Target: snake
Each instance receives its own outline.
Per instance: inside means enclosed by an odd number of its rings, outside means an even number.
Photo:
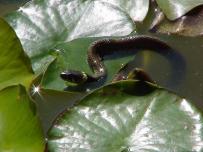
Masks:
[[[90,45],[87,52],[87,61],[89,65],[89,66],[93,72],[93,74],[91,75],[82,71],[72,70],[67,70],[60,73],[60,77],[64,80],[77,85],[85,83],[88,83],[98,81],[103,78],[107,76],[107,70],[103,62],[105,56],[110,55],[119,51],[126,51],[126,49],[130,50],[131,51],[137,51],[137,49],[148,49],[158,51],[165,49],[169,50],[173,49],[165,42],[155,37],[143,35],[138,35],[140,36],[131,36],[123,38],[106,38],[95,41],[91,44]],[[138,68],[134,68],[132,71],[126,72],[126,67],[127,67],[129,63],[128,63],[120,69],[116,74],[113,80],[113,82],[121,80],[130,79],[142,79],[146,81],[153,82],[149,76],[142,69]]]

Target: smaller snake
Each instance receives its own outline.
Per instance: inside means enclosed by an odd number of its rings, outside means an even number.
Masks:
[[[94,74],[90,75],[84,72],[72,70],[68,70],[61,73],[60,76],[63,80],[76,84],[81,84],[90,82],[94,82],[99,80],[102,78],[106,77],[107,73],[107,71],[102,61],[103,61],[104,56],[113,54],[117,51],[124,51],[128,49],[133,51],[139,49],[150,49],[154,50],[171,49],[171,47],[164,42],[154,37],[144,36],[134,36],[125,38],[115,39],[104,39],[93,42],[90,46],[87,52],[87,59],[88,63],[92,70]],[[113,80],[113,81],[117,81],[127,79],[143,79],[140,77],[142,77],[147,81],[153,82],[147,75],[143,70],[136,68],[133,71],[126,73],[125,69],[126,65],[120,69]]]

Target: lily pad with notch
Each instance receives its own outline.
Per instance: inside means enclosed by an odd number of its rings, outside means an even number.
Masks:
[[[139,67],[139,62],[142,62],[142,58],[136,61],[132,59],[141,52],[146,51],[146,50],[155,54],[159,55],[168,62],[170,67],[172,70],[172,77],[177,77],[177,73],[173,69],[181,69],[182,73],[184,73],[185,67],[185,62],[183,58],[179,52],[172,48],[163,40],[151,36],[151,37],[143,35],[138,36],[127,37],[117,38],[103,38],[97,39],[99,38],[89,39],[79,39],[65,44],[61,44],[56,47],[58,51],[58,55],[56,56],[56,60],[50,64],[44,75],[42,82],[42,87],[50,89],[62,90],[66,88],[65,90],[74,91],[84,91],[87,89],[94,89],[99,87],[107,83],[110,83],[121,68],[125,67],[126,74],[136,67],[140,68]],[[89,67],[91,63],[87,64],[88,56],[88,47],[96,42],[100,41],[104,41],[102,40],[116,41],[116,45],[109,44],[108,48],[106,45],[101,45],[101,49],[100,53],[106,53],[102,59],[106,68],[107,73],[107,77],[97,82],[90,84],[90,83],[83,85],[76,86],[73,87],[68,84],[68,86],[61,78],[60,80],[59,74],[63,71],[68,70],[72,70],[81,71],[92,75],[92,72]],[[122,39],[128,43],[127,46],[119,40]],[[131,38],[132,43],[127,40]],[[80,55],[80,60],[77,59]],[[126,63],[128,63],[126,67]],[[156,58],[153,59],[156,60]]]
[[[134,0],[122,1],[124,0],[104,0],[100,1],[90,0],[65,0],[61,1],[57,0],[34,0],[29,2],[22,7],[17,11],[7,15],[6,19],[15,30],[23,45],[25,51],[31,59],[33,70],[34,68],[35,73],[39,73],[43,72],[47,65],[52,62],[55,58],[49,54],[57,50],[52,50],[57,44],[70,41],[79,38],[90,37],[113,36],[122,36],[127,35],[136,30],[136,25],[134,21],[142,21],[147,14],[149,6],[149,0],[139,0],[139,2]]]
[[[76,152],[102,152],[106,151],[117,152],[150,151],[192,151],[201,152],[203,149],[202,140],[203,142],[203,132],[202,128],[203,122],[203,113],[193,106],[190,101],[162,88],[149,83],[138,81],[122,81],[105,86],[99,89],[87,96],[74,107],[68,109],[58,116],[48,134],[47,152],[68,152],[72,151]]]

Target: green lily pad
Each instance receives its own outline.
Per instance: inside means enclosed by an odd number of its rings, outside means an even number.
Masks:
[[[86,37],[114,36],[121,36],[130,34],[131,32],[135,30],[135,25],[134,21],[138,20],[139,21],[143,20],[146,15],[148,11],[149,4],[149,0],[140,0],[139,2],[132,0],[125,1],[121,0],[105,0],[101,1],[89,0],[65,0],[61,1],[57,0],[35,0],[28,3],[22,7],[16,12],[7,15],[6,19],[15,30],[23,45],[23,47],[28,55],[31,59],[33,69],[37,73],[43,72],[47,65],[53,61],[54,57],[50,55],[54,48],[58,43],[66,42],[77,38]]]
[[[55,53],[51,55],[56,56],[56,60],[50,64],[50,65],[45,72],[45,73],[41,82],[41,86],[44,88],[48,89],[59,90],[59,91],[64,90],[68,86],[69,91],[82,91],[82,89],[88,89],[88,88],[92,89],[101,85],[105,83],[105,82],[109,82],[112,81],[113,76],[115,75],[122,66],[128,62],[133,59],[133,55],[130,56],[126,54],[115,57],[109,58],[110,59],[105,59],[105,65],[108,71],[108,79],[103,82],[99,82],[95,84],[90,84],[79,87],[72,87],[67,85],[60,77],[60,73],[68,69],[76,70],[80,71],[84,71],[90,74],[92,74],[92,72],[87,62],[87,51],[90,44],[98,39],[99,38],[85,38],[87,39],[81,38],[83,39],[78,39],[70,42],[61,44],[55,47]]]
[[[125,81],[113,84],[104,87],[94,92],[86,97],[76,106],[63,112],[56,120],[48,135],[48,146],[47,150],[50,152],[67,152],[71,151],[78,152],[120,152],[141,151],[146,152],[163,151],[190,151],[201,152],[203,149],[203,134],[202,130],[203,120],[202,113],[192,106],[188,100],[177,96],[177,95],[162,88],[157,87],[147,83],[138,81]]]
[[[203,4],[203,0],[194,0],[196,1],[192,0],[156,0],[156,1],[158,5],[162,10],[167,17],[168,19],[173,20],[174,20],[184,15],[191,10],[196,7]]]
[[[28,87],[33,77],[33,72],[31,66],[30,60],[24,52],[20,42],[12,28],[4,20],[0,18],[0,90],[6,87],[11,85],[20,84],[24,85]]]
[[[78,39],[70,42],[61,44],[55,47],[56,52],[52,55],[56,56],[56,60],[54,60],[47,69],[44,74],[41,82],[41,86],[46,89],[51,89],[61,91],[61,90],[72,91],[84,91],[93,90],[96,88],[100,87],[105,84],[110,83],[118,71],[125,65],[129,62],[128,70],[131,70],[136,67],[141,68],[148,69],[146,68],[151,66],[152,60],[158,60],[158,62],[153,65],[158,66],[155,64],[162,64],[166,63],[169,68],[171,74],[170,78],[163,77],[166,79],[171,79],[175,76],[177,79],[177,74],[173,69],[180,69],[183,74],[185,69],[185,62],[182,56],[179,51],[180,49],[172,48],[168,50],[163,48],[160,48],[156,50],[152,49],[136,49],[136,47],[130,50],[127,46],[119,50],[116,49],[114,54],[104,56],[103,62],[107,70],[107,77],[99,81],[92,83],[82,84],[78,86],[72,86],[60,78],[60,73],[67,70],[74,70],[83,71],[88,74],[92,75],[91,69],[87,61],[87,51],[92,42],[103,39],[105,38],[81,38],[83,39]],[[171,46],[170,43],[170,39],[164,38],[160,38],[160,40],[167,43]],[[174,41],[177,41],[177,39],[173,38]],[[155,38],[157,37],[151,36]],[[181,76],[181,74],[178,75]]]
[[[0,91],[0,146],[0,151],[3,152],[43,152],[44,148],[45,148],[43,135],[42,130],[42,129],[39,122],[38,115],[36,114],[35,107],[29,97],[26,93],[25,88],[21,86],[11,86]]]
[[[31,88],[30,89],[31,94],[30,94],[32,98],[35,102],[37,106],[37,110],[39,113],[40,119],[42,120],[41,123],[43,128],[44,134],[47,134],[48,129],[50,128],[55,118],[58,114],[66,109],[66,107],[70,107],[76,103],[76,102],[81,100],[86,94],[87,93],[81,92],[76,92],[58,91],[54,90],[46,89],[43,88],[40,83],[41,79],[39,76],[37,80],[36,78]]]

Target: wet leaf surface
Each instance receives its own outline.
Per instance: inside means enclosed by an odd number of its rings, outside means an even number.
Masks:
[[[18,84],[22,84],[26,86],[27,88],[30,84],[33,77],[33,72],[31,66],[30,60],[24,52],[20,42],[12,28],[1,18],[0,19],[0,90],[8,86]]]
[[[193,1],[189,0],[156,0],[156,1],[158,5],[162,10],[164,13],[168,18],[168,19],[173,20],[174,20],[184,15],[194,8],[198,6],[203,4],[203,0],[197,0]]]
[[[74,108],[68,109],[59,116],[55,122],[48,135],[48,152],[68,152],[72,151],[101,152],[107,151],[111,152],[136,151],[192,151],[201,152],[203,149],[202,143],[203,139],[202,129],[203,121],[202,113],[192,106],[189,101],[163,89],[143,82],[127,81],[117,83],[106,86],[94,92],[86,97]]]
[[[73,103],[79,100],[84,94],[65,92],[58,92],[53,90],[62,90],[67,87],[65,83],[59,79],[59,73],[65,69],[69,69],[82,70],[86,72],[91,73],[90,69],[86,62],[86,49],[91,42],[97,39],[79,39],[69,43],[63,43],[73,39],[89,36],[93,37],[102,36],[114,36],[127,35],[132,32],[142,34],[147,34],[148,27],[141,22],[140,25],[144,30],[139,31],[135,25],[134,20],[138,20],[144,18],[144,14],[136,19],[136,14],[131,11],[130,5],[132,1],[126,1],[124,6],[122,2],[114,0],[108,1],[109,5],[99,2],[89,1],[90,3],[80,0],[76,0],[66,3],[68,1],[44,0],[35,0],[23,7],[16,13],[9,15],[7,19],[14,28],[23,43],[23,46],[31,59],[35,72],[38,73],[46,71],[41,85],[40,94],[35,94],[35,99],[37,102],[45,133],[58,113],[62,111],[66,106],[71,107]],[[119,70],[120,66],[135,57],[132,63],[135,67],[142,67],[160,84],[164,86],[190,98],[201,110],[202,104],[203,77],[202,62],[202,38],[196,38],[192,39],[185,37],[170,35],[154,35],[166,41],[176,49],[186,61],[186,66],[182,61],[178,62],[176,55],[169,54],[170,61],[164,59],[155,53],[152,54],[147,50],[135,56],[126,56],[121,59],[108,59],[105,63],[108,69],[108,81],[110,81],[113,75]],[[190,118],[186,119],[187,125],[179,124],[180,128],[186,128],[186,133],[180,129],[181,135],[186,140],[183,144],[188,143],[187,148],[192,149],[192,143],[188,137],[194,128],[188,130],[187,124],[195,124]],[[124,146],[119,149],[121,152],[128,151],[128,145],[121,141]],[[202,143],[198,141],[193,146],[197,152]],[[177,121],[174,113],[171,123],[167,126],[174,126],[172,124]],[[143,22],[148,24],[152,16],[148,13],[148,18]],[[107,19],[109,15],[115,16],[111,21]],[[85,86],[81,89],[87,91],[90,86]],[[172,68],[168,62],[172,63],[178,67]],[[54,142],[52,151],[57,147]],[[101,9],[95,9],[98,3]],[[150,144],[147,148],[151,150],[153,148]],[[180,132],[173,130],[178,136]],[[171,109],[170,105],[167,101],[167,106]],[[179,143],[179,137],[177,139],[175,143]],[[51,63],[47,70],[45,67]],[[141,6],[141,3],[136,5],[136,7]],[[145,12],[147,7],[145,7],[142,11]],[[147,138],[141,138],[144,142]],[[179,151],[181,148],[176,145]],[[137,13],[140,9],[135,9]],[[69,91],[73,89],[69,87]],[[167,119],[170,116],[166,115]],[[108,149],[109,144],[106,145]],[[199,113],[196,109],[195,112]],[[171,135],[175,138],[174,134]],[[73,52],[79,52],[74,54]],[[159,119],[155,121],[159,122]],[[178,112],[179,107],[177,106]],[[84,11],[86,9],[89,11]]]
[[[71,107],[76,103],[82,98],[86,95],[86,93],[82,93],[76,92],[78,93],[72,92],[66,92],[58,91],[47,89],[39,88],[39,91],[34,93],[32,93],[32,98],[35,100],[41,121],[41,122],[45,136],[46,135],[48,130],[49,130],[53,122],[59,113],[66,109],[67,107]],[[41,87],[39,86],[34,86],[37,87]],[[34,89],[33,87],[32,89]]]
[[[50,64],[43,77],[41,84],[43,88],[49,89],[60,90],[58,91],[65,90],[74,91],[78,92],[82,91],[86,91],[97,88],[102,85],[103,85],[107,82],[110,82],[119,69],[128,62],[133,59],[133,56],[135,53],[135,51],[131,57],[129,53],[122,53],[123,50],[119,52],[119,51],[108,56],[105,56],[104,62],[108,72],[108,76],[107,79],[102,80],[98,82],[86,84],[87,85],[80,85],[79,87],[71,86],[65,82],[65,81],[60,78],[60,73],[64,71],[69,69],[73,70],[84,71],[90,74],[93,74],[87,62],[87,51],[90,44],[96,40],[98,40],[98,38],[90,38],[88,39],[81,39],[75,40],[69,43],[59,44],[61,45],[56,46],[56,50],[54,54],[52,54],[56,56],[56,60]],[[126,47],[126,51],[130,51],[127,49]]]
[[[0,151],[3,152],[37,152],[41,152],[45,149],[43,133],[35,107],[26,92],[24,87],[20,86],[12,86],[4,89],[0,91],[0,146]]]
[[[77,38],[86,37],[114,36],[118,36],[127,35],[135,30],[135,25],[134,20],[142,21],[148,12],[149,0],[143,0],[139,1],[131,0],[127,1],[119,0],[105,0],[101,1],[89,0],[76,0],[72,1],[66,0],[52,0],[54,1],[45,0],[39,1],[35,0],[27,4],[19,9],[18,11],[7,16],[7,20],[10,24],[15,30],[22,43],[25,50],[28,55],[31,59],[33,68],[35,72],[39,73],[46,69],[46,66],[54,60],[54,57],[50,55],[54,48],[58,43],[66,42]]]

